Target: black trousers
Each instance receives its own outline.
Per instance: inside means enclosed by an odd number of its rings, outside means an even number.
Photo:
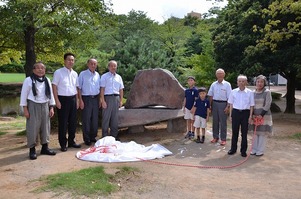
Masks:
[[[248,122],[250,111],[251,110],[241,110],[233,109],[232,114],[232,134],[231,151],[236,152],[237,150],[237,144],[238,140],[239,130],[241,127],[241,147],[240,152],[242,153],[246,153],[247,149],[247,144],[248,146],[247,140],[248,126]]]
[[[59,143],[61,147],[66,147],[68,140],[68,145],[71,145],[75,143],[74,138],[75,140],[76,124],[77,118],[76,97],[74,96],[58,96],[59,100],[61,104],[61,109],[57,109],[58,115],[58,135]],[[68,129],[68,138],[66,137],[67,131]]]

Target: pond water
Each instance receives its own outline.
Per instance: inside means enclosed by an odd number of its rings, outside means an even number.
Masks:
[[[20,97],[1,97],[0,100],[0,115],[3,116],[7,115],[11,113],[17,113],[19,116],[21,113],[21,109],[19,103],[20,105]]]

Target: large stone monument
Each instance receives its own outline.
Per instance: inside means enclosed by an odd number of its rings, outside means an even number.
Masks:
[[[130,90],[125,106],[126,109],[139,108],[144,108],[149,106],[153,106],[160,105],[170,109],[181,109],[184,97],[184,89],[178,81],[170,71],[163,69],[156,69],[140,70],[136,75]]]
[[[167,130],[169,132],[173,132],[177,133],[182,132],[184,133],[186,129],[186,124],[183,118],[182,104],[184,97],[184,89],[178,81],[170,71],[158,68],[156,69],[140,70],[136,75],[130,90],[125,107],[119,110],[119,127],[129,127],[129,132],[140,132],[144,130],[144,125],[150,124],[162,121],[168,121]]]

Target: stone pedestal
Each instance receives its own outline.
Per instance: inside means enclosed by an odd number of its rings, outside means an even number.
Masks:
[[[182,117],[180,118],[172,119],[168,120],[167,127],[167,131],[170,133],[185,133],[186,131],[186,120]]]

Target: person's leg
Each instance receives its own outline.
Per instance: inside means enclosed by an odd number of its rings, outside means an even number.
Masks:
[[[258,138],[258,149],[256,153],[257,156],[260,156],[264,154],[265,149],[267,140],[267,136],[265,135],[259,135]]]
[[[98,121],[99,109],[99,105],[98,98],[95,98],[93,99],[91,105],[92,103],[91,112],[92,110],[91,117],[92,117],[91,120],[91,126],[90,137],[91,141],[96,141],[96,139],[98,132]]]
[[[37,117],[36,116],[36,110],[35,103],[29,100],[28,101],[27,107],[29,112],[30,117],[26,119],[26,127],[27,145],[30,149],[29,152],[29,157],[32,161],[33,160],[37,158],[36,154],[36,150],[35,147],[37,143],[37,139],[39,130],[39,124],[41,124],[37,122],[39,118]]]
[[[71,146],[75,144],[75,137],[77,121],[77,108],[76,103],[77,105],[76,98],[77,97],[71,97],[73,98],[68,98],[69,103],[68,104],[69,111],[68,120],[68,146]]]
[[[246,153],[248,145],[247,137],[248,129],[248,124],[250,111],[244,111],[242,112],[241,125],[241,138],[242,136],[241,144],[241,153]]]
[[[240,113],[238,111],[234,110],[233,109],[232,116],[232,134],[231,147],[230,151],[234,153],[236,153],[237,149],[237,145],[239,132],[240,122]]]
[[[219,109],[219,113],[220,129],[220,136],[222,141],[226,141],[227,135],[227,115],[224,111],[227,105],[227,103],[220,103]]]
[[[219,103],[213,101],[212,108],[212,117],[213,119],[212,124],[213,138],[215,139],[219,139],[219,130],[220,126],[219,113],[219,109],[218,105]]]
[[[256,136],[253,136],[252,144],[252,148],[251,155],[255,155],[257,153],[258,149],[258,142],[259,140],[258,135],[254,135]]]
[[[67,109],[67,106],[68,102],[66,101],[66,97],[59,96],[59,100],[61,104],[61,109],[57,109],[58,119],[58,137],[59,143],[62,149],[66,148],[67,143],[67,139],[66,135],[67,131],[68,117],[69,113],[69,109]]]
[[[82,97],[84,104],[84,109],[82,111],[82,123],[83,139],[86,144],[89,144],[90,142],[90,134],[91,128],[90,124],[91,118],[92,108],[91,104],[90,97],[86,97],[84,96]]]
[[[56,152],[50,149],[49,148],[48,146],[50,134],[50,129],[51,131],[50,124],[49,107],[49,103],[43,103],[45,104],[41,104],[40,116],[41,120],[41,124],[40,135],[42,147],[40,153],[46,155],[56,155]]]
[[[111,96],[112,100],[111,102],[112,102],[110,106],[111,106],[112,114],[111,112],[110,128],[111,132],[110,132],[113,137],[117,138],[118,134],[118,114],[120,101],[120,97],[118,96],[113,96],[112,98]]]
[[[108,136],[109,134],[108,130],[109,128],[111,117],[112,108],[111,105],[111,98],[113,97],[109,96],[105,96],[105,100],[107,105],[107,107],[102,109],[102,137]]]
[[[47,144],[49,143],[50,131],[50,122],[49,111],[49,107],[48,103],[42,103],[44,104],[40,104],[39,119],[41,124],[40,133],[41,144]]]

